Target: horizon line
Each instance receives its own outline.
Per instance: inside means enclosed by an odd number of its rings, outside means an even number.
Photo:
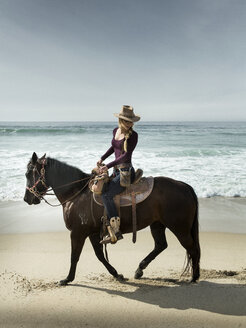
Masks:
[[[63,120],[0,120],[0,123],[50,123],[66,123],[64,122],[71,123],[101,123],[99,122],[108,123],[117,123],[117,121],[113,120]],[[186,123],[193,122],[205,123],[220,122],[222,123],[235,122],[241,123],[246,122],[246,119],[240,120],[235,119],[237,120],[142,120],[138,122],[135,123],[140,124],[141,124],[141,122],[145,123],[150,122],[156,123],[173,122],[182,122]]]

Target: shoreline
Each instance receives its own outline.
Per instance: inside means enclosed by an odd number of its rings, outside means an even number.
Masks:
[[[0,234],[13,234],[47,232],[52,232],[67,231],[63,219],[62,207],[51,207],[43,202],[38,205],[29,205],[22,201],[0,201]],[[199,224],[201,232],[217,232],[240,233],[246,233],[246,197],[228,197],[214,196],[216,197],[204,198],[199,198]],[[58,204],[58,200],[52,197],[51,202],[54,204]]]

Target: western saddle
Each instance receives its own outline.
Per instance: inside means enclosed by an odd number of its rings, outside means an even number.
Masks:
[[[137,222],[136,209],[136,204],[142,202],[149,196],[152,191],[154,184],[154,178],[150,176],[151,177],[142,177],[143,173],[142,169],[137,169],[135,174],[135,178],[134,182],[121,193],[115,196],[114,200],[118,210],[119,215],[120,217],[120,208],[127,206],[132,206],[132,212],[133,232],[133,236],[132,240],[134,244],[136,241]],[[93,193],[93,197],[95,202],[100,206],[104,206],[103,203],[102,198],[100,194]]]

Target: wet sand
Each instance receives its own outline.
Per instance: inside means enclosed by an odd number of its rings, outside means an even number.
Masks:
[[[43,202],[36,206],[29,206],[23,201],[7,201],[5,202],[0,202],[0,234],[16,233],[49,232],[66,231],[66,230],[63,220],[63,216],[61,207],[51,207]],[[212,197],[214,198],[199,198],[199,223],[201,231],[214,231],[221,232],[246,233],[246,198]],[[53,204],[59,204],[56,198],[50,198],[49,201]]]

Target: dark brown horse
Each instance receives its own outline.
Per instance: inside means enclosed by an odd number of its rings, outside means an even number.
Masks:
[[[52,158],[45,158],[45,154],[40,160],[34,152],[33,155],[27,166],[26,179],[27,177],[27,185],[24,199],[29,205],[37,204],[38,205],[50,186],[63,207],[64,219],[66,226],[71,232],[71,264],[69,273],[66,279],[62,280],[60,284],[65,285],[74,280],[77,264],[86,238],[89,237],[97,257],[114,277],[121,279],[123,276],[118,274],[114,267],[111,266],[104,256],[102,245],[99,243],[100,239],[100,234],[101,218],[103,214],[103,207],[91,202],[92,194],[88,187],[88,182],[91,176],[76,168]],[[192,282],[194,282],[199,278],[200,274],[199,264],[200,260],[200,254],[198,220],[198,202],[197,197],[192,187],[185,183],[164,177],[155,177],[153,190],[148,198],[141,203],[137,204],[137,229],[140,230],[150,225],[151,233],[155,242],[154,249],[140,263],[135,273],[135,278],[139,278],[143,275],[143,271],[155,257],[168,247],[165,235],[165,229],[167,228],[173,232],[187,252],[188,262],[192,262]],[[123,207],[121,210],[121,230],[123,234],[128,233],[132,231],[132,224],[131,207]]]

